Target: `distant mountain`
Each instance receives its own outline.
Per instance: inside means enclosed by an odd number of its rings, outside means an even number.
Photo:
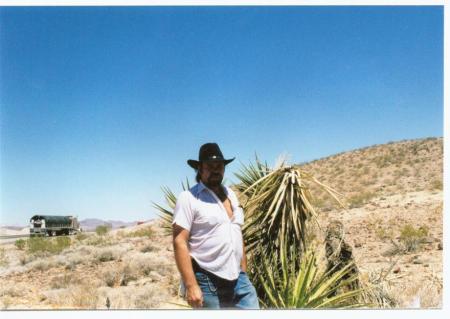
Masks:
[[[138,222],[127,222],[111,220],[104,221],[104,220],[93,218],[88,218],[90,219],[85,219],[80,221],[81,228],[85,231],[92,231],[96,229],[96,227],[104,225],[109,226],[113,229],[115,229],[123,227],[128,227],[132,226],[137,225]]]

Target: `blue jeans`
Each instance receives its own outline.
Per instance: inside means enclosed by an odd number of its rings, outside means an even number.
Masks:
[[[250,309],[259,309],[259,303],[255,288],[250,281],[247,275],[244,271],[241,271],[237,280],[231,281],[225,280],[209,273],[199,272],[195,272],[196,279],[203,294],[203,308],[214,309],[227,308]]]

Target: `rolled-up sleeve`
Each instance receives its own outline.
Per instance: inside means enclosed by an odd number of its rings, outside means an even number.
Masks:
[[[189,231],[190,231],[193,219],[194,218],[192,209],[191,208],[191,204],[189,198],[190,192],[184,191],[178,197],[174,211],[172,224],[176,224]]]

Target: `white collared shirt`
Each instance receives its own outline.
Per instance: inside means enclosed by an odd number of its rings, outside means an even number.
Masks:
[[[243,241],[241,227],[244,221],[244,216],[243,211],[239,204],[236,194],[228,187],[224,186],[225,192],[231,203],[233,214],[232,218],[229,217],[224,206],[215,193],[200,182],[187,191],[183,191],[178,198],[174,212],[172,225],[175,223],[190,232],[189,243],[190,256],[195,259],[200,267],[222,278],[230,280],[234,280],[238,278],[240,271],[240,265],[243,255]]]

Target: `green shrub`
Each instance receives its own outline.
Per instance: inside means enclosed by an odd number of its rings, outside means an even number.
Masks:
[[[146,237],[151,238],[154,236],[155,232],[151,226],[147,226],[149,227],[142,228],[132,232],[125,234],[126,237]]]
[[[15,241],[15,246],[20,250],[24,250],[24,249],[26,245],[26,240],[22,239],[19,239]]]
[[[378,238],[384,241],[384,240],[388,239],[392,239],[394,237],[393,235],[393,231],[389,229],[384,228],[380,226],[377,228],[376,228],[375,232]]]
[[[63,237],[58,237],[56,238],[56,242],[53,246],[52,252],[57,253],[58,253],[67,248],[70,247],[71,243],[71,238],[67,236],[61,236]]]
[[[425,238],[428,234],[428,228],[425,226],[421,226],[416,229],[412,225],[408,224],[402,227],[399,239],[400,242],[403,246],[406,252],[412,252],[418,250],[420,246],[423,242]]]
[[[84,242],[86,245],[95,246],[105,246],[113,244],[111,238],[105,236],[101,236],[93,235],[95,236],[91,236]]]
[[[62,236],[55,238],[33,237],[28,240],[28,252],[33,254],[46,253],[56,254],[71,246],[71,239],[67,236]]]
[[[109,232],[110,229],[111,228],[105,225],[101,225],[96,227],[95,232],[98,234],[96,235],[102,236]]]
[[[31,237],[28,241],[28,252],[33,254],[43,252],[45,252],[49,250],[50,243],[50,239],[47,239],[43,237]]]

